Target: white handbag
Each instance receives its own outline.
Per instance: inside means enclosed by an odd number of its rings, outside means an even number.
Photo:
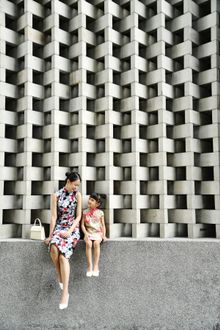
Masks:
[[[45,232],[44,228],[41,223],[41,220],[38,218],[36,218],[32,227],[31,228],[30,235],[30,239],[37,240],[44,240],[45,238]],[[37,222],[39,223],[37,226]]]

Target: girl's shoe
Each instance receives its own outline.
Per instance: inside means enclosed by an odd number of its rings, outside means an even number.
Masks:
[[[67,302],[66,304],[59,304],[59,309],[61,309],[62,310],[67,308],[68,306],[69,299],[69,295],[68,293]]]
[[[99,271],[93,271],[92,275],[96,277],[100,276],[99,275]]]
[[[86,274],[87,277],[91,277],[93,274],[93,272],[91,271],[87,271]]]
[[[63,283],[59,282],[60,289],[63,290]]]

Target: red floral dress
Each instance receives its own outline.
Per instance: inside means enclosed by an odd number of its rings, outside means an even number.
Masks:
[[[76,216],[77,200],[77,191],[72,192],[68,192],[65,187],[56,192],[57,202],[57,219],[56,224],[51,241],[49,247],[53,244],[57,247],[62,254],[68,259],[70,258],[80,238],[80,229],[78,224],[74,231],[68,238],[61,238],[61,231],[67,231],[73,224]]]
[[[95,209],[87,209],[83,211],[84,220],[84,224],[85,228],[89,235],[88,236],[89,239],[92,240],[102,240],[103,238],[103,229],[101,219],[104,215],[103,211],[99,209],[93,208]]]

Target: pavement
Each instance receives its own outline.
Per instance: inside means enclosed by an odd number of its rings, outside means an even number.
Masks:
[[[59,310],[60,289],[56,280],[55,272],[46,247],[42,242],[16,239],[0,240],[0,330],[46,330],[51,329],[74,330],[83,329],[111,330],[220,330],[220,241],[216,239],[151,239],[140,240],[124,239],[110,240],[102,245],[100,265],[100,276],[89,278],[85,276],[86,269],[85,248],[84,242],[80,242],[71,260],[70,294],[69,307],[65,310]]]

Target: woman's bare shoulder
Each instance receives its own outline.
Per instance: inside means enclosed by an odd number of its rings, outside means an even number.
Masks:
[[[81,192],[78,191],[76,194],[76,198],[79,199],[83,198],[82,197]]]

